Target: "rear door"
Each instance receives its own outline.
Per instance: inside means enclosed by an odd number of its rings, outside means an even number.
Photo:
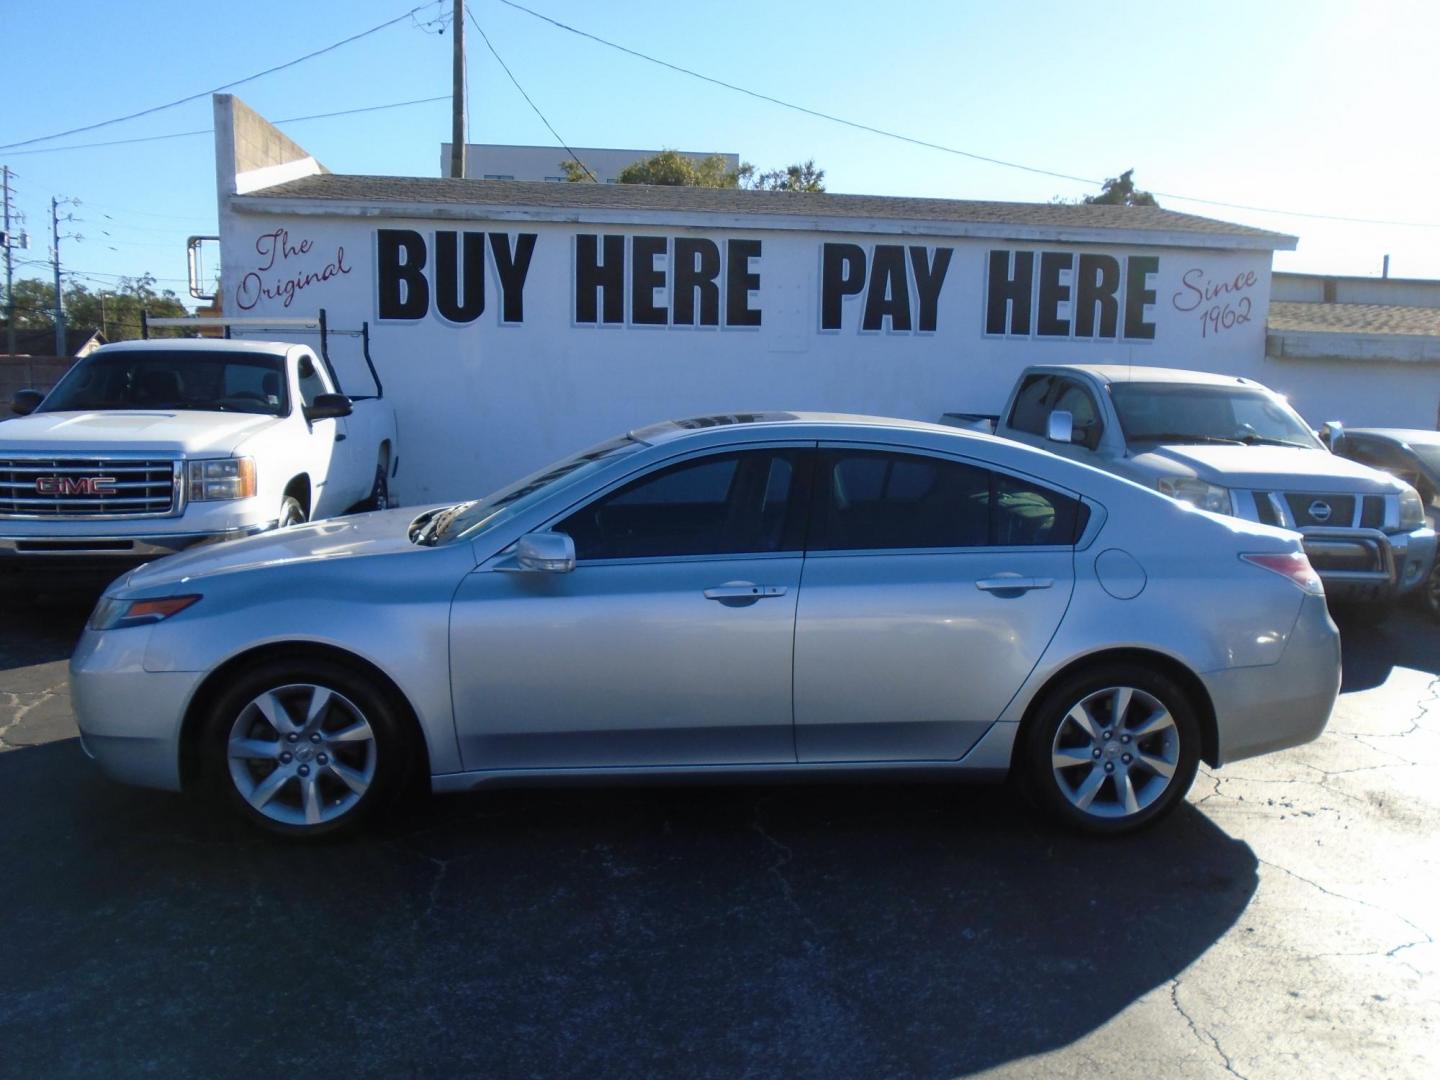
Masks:
[[[813,512],[795,631],[795,711],[797,758],[801,762],[953,760],[963,756],[997,718],[1034,667],[1066,611],[1073,585],[1073,542],[1086,511],[1074,496],[973,462],[915,451],[839,445],[822,448],[814,476]]]

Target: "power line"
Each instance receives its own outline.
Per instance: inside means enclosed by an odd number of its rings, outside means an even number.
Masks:
[[[592,182],[600,183],[595,175],[575,153],[558,133],[521,85],[497,51],[475,17],[472,9],[466,9],[469,20],[479,34],[489,50],[510,79],[512,83],[549,131],[553,137],[590,178]]]
[[[50,153],[166,140],[187,137],[214,134],[213,128],[208,128],[135,138],[15,151],[10,156]],[[386,110],[449,100],[449,95],[438,96],[283,119],[272,121],[275,125],[296,123]]]
[[[0,145],[0,150],[9,150],[93,130],[156,113],[230,89],[289,68],[347,45],[412,17],[418,12],[440,1],[428,0],[396,17],[363,31],[289,61],[228,83],[169,102],[129,114],[47,135],[8,144]]]
[[[500,0],[501,3],[560,29],[642,60],[743,95],[823,120],[887,138],[973,160],[1038,175],[1096,186],[1103,181],[988,156],[910,136],[813,109],[741,86],[647,54],[593,34],[536,11],[512,0]],[[1440,223],[1403,221],[1306,212],[1248,205],[1154,190],[1154,195],[1169,199],[1228,209],[1309,219],[1361,224],[1421,228],[1440,228]]]

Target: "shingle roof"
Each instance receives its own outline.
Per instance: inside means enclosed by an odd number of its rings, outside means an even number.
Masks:
[[[1307,332],[1440,337],[1440,309],[1393,305],[1271,301],[1267,325],[1270,332]]]
[[[1053,229],[1116,229],[1245,238],[1269,242],[1268,246],[1292,248],[1296,238],[1287,235],[1155,207],[1005,202],[822,193],[799,193],[650,185],[565,183],[325,174],[306,177],[249,193],[241,199],[328,200],[336,202],[500,206],[545,210],[640,211],[798,216],[816,218],[903,220]]]

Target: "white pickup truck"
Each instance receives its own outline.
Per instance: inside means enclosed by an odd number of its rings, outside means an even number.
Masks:
[[[136,340],[102,347],[79,361],[48,394],[19,390],[11,404],[16,417],[0,423],[0,582],[30,588],[108,580],[141,562],[198,544],[220,541],[364,508],[385,508],[398,459],[396,419],[376,377],[376,395],[350,398],[340,392],[326,352],[295,343],[227,339]]]
[[[1364,607],[1379,616],[1396,600],[1425,581],[1435,558],[1436,536],[1426,520],[1424,503],[1413,487],[1384,472],[1332,454],[1280,395],[1249,379],[1183,370],[1119,365],[1036,365],[1023,370],[1001,415],[947,413],[952,424],[993,427],[994,432],[1112,472],[1206,510],[1298,531],[1330,600]]]

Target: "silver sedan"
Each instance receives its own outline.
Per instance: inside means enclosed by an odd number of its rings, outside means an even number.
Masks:
[[[1113,834],[1154,822],[1181,801],[1202,759],[1215,766],[1316,738],[1339,692],[1339,638],[1297,535],[1183,506],[1130,482],[1006,440],[924,424],[872,418],[780,413],[699,418],[641,429],[559,462],[481,500],[422,511],[395,510],[308,525],[168,557],[122,577],[98,603],[70,666],[84,748],[116,780],[211,795],[260,827],[294,837],[318,836],[354,826],[412,783],[451,793],[490,784],[589,779],[859,776],[1014,777],[1035,802],[1072,827]]]

